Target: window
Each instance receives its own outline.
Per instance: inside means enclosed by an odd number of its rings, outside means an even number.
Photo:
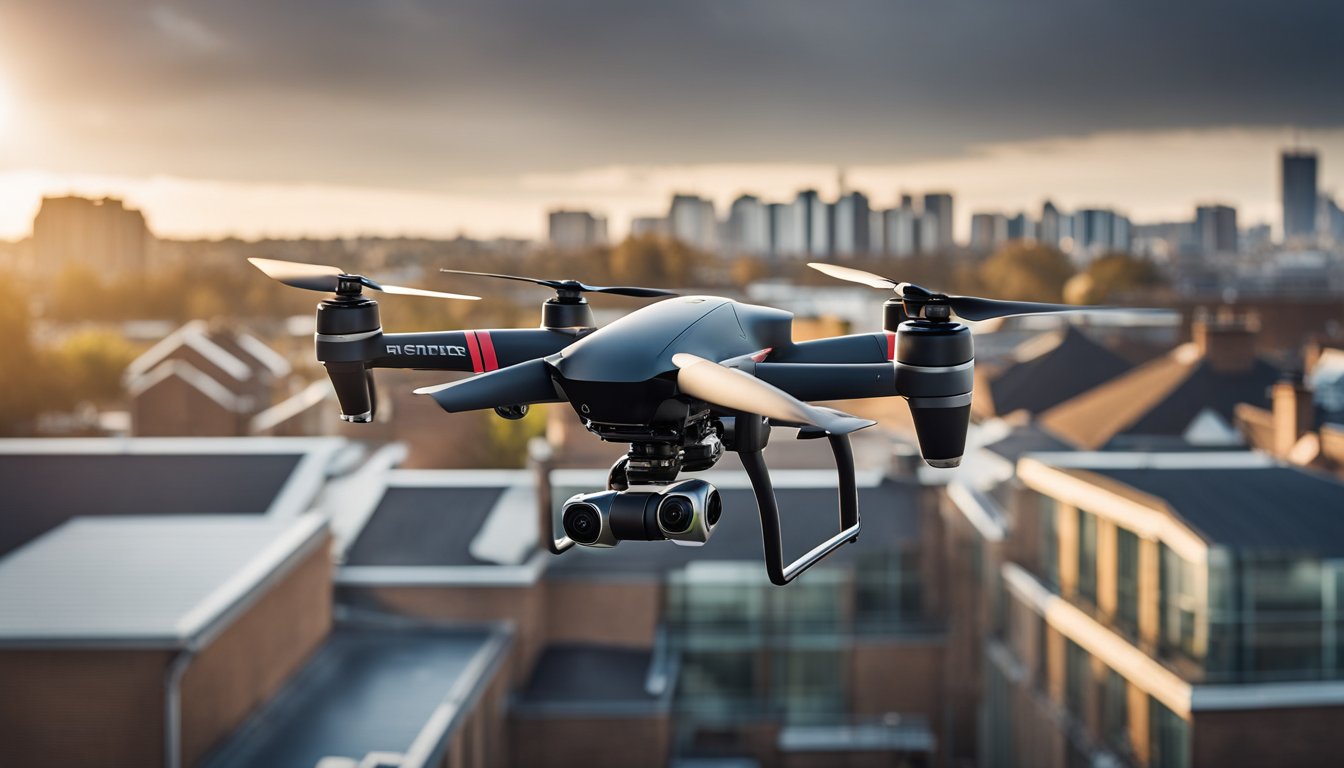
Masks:
[[[1125,679],[1115,671],[1108,668],[1103,680],[1099,698],[1101,703],[1101,722],[1105,743],[1121,755],[1130,755],[1128,711],[1127,685]]]
[[[1077,511],[1078,527],[1078,566],[1077,589],[1079,595],[1094,604],[1096,603],[1097,567],[1097,521],[1095,516],[1080,509]]]
[[[1089,665],[1089,656],[1086,651],[1071,640],[1066,640],[1066,669],[1065,706],[1070,715],[1080,720],[1086,720],[1087,694],[1090,680]]]
[[[1189,731],[1187,722],[1154,698],[1150,698],[1150,768],[1188,768],[1190,761]]]
[[[1139,539],[1133,532],[1123,528],[1117,528],[1117,570],[1116,587],[1117,593],[1115,622],[1118,628],[1133,638],[1137,633],[1139,596],[1138,581],[1138,563]]]
[[[1161,546],[1160,588],[1161,648],[1166,653],[1180,653],[1194,660],[1202,661],[1204,650],[1196,645],[1197,626],[1205,619],[1206,610],[1205,599],[1196,589],[1196,567],[1165,546]]]
[[[1057,505],[1053,498],[1043,495],[1038,495],[1039,526],[1041,567],[1045,583],[1054,590],[1058,591],[1059,582],[1058,543],[1058,533],[1056,525]]]

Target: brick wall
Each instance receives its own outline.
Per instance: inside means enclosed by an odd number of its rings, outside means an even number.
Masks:
[[[615,581],[598,578],[593,580],[565,579],[546,582],[546,609],[548,638],[552,643],[594,643],[648,648],[652,646],[661,610],[662,585],[659,581],[652,579],[641,581]]]
[[[511,723],[512,765],[521,768],[544,765],[550,768],[627,768],[631,766],[661,766],[667,762],[670,743],[670,722],[666,715],[650,716],[635,717],[513,717]]]

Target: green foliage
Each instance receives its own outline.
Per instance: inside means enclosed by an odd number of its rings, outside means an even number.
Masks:
[[[501,418],[492,411],[485,411],[480,414],[487,419],[487,443],[483,465],[490,467],[519,468],[526,464],[527,446],[531,438],[541,436],[545,431],[547,419],[547,407],[534,405],[522,419],[512,420]]]
[[[1072,303],[1085,304],[1104,303],[1163,284],[1162,275],[1152,262],[1123,252],[1115,252],[1103,255],[1092,262],[1085,271],[1070,281],[1066,291],[1066,299]]]
[[[979,280],[988,296],[1013,300],[1056,302],[1061,300],[1064,287],[1075,271],[1067,256],[1058,250],[1044,245],[1026,242],[1014,242],[998,250],[982,264],[978,272]]]
[[[59,372],[69,392],[82,401],[106,402],[116,400],[121,394],[121,378],[126,368],[137,356],[138,350],[120,335],[111,331],[94,329],[79,332],[66,339],[53,350],[50,356],[52,368]]]
[[[30,309],[25,301],[11,297],[8,301],[0,302],[0,327],[5,327],[7,334],[6,343],[0,346],[0,434],[9,436],[31,434],[35,417],[43,411],[66,408],[73,404],[73,399],[57,367],[48,356],[42,354],[32,342]]]

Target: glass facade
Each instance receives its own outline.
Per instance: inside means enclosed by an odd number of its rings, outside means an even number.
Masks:
[[[1150,751],[1149,764],[1150,768],[1187,768],[1190,764],[1190,740],[1188,723],[1169,709],[1156,699],[1149,697],[1149,745]]]
[[[1037,495],[1038,502],[1041,569],[1041,574],[1047,586],[1057,591],[1059,587],[1059,558],[1058,535],[1056,520],[1058,513],[1058,505],[1054,499],[1045,495]]]
[[[1096,516],[1081,509],[1076,510],[1078,538],[1077,543],[1077,589],[1079,596],[1095,605],[1097,601],[1097,556],[1098,544]]]
[[[1139,539],[1133,532],[1121,527],[1117,527],[1116,548],[1116,599],[1115,622],[1117,628],[1132,639],[1137,635],[1139,600],[1138,573]]]

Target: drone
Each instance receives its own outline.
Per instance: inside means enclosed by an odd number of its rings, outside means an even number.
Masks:
[[[546,548],[557,556],[575,545],[601,548],[632,540],[666,540],[691,547],[706,544],[724,512],[719,492],[705,480],[679,476],[712,468],[727,450],[738,454],[751,483],[760,517],[767,576],[782,587],[846,543],[857,541],[861,528],[850,434],[876,423],[813,402],[901,396],[909,403],[921,456],[932,468],[958,467],[964,452],[972,398],[974,347],[970,329],[953,318],[978,321],[1017,315],[1120,309],[999,300],[944,294],[849,267],[820,262],[808,265],[832,277],[895,292],[883,305],[884,331],[794,342],[791,312],[712,296],[685,296],[666,290],[444,269],[454,275],[526,281],[555,291],[543,304],[541,327],[385,334],[376,301],[364,291],[466,300],[480,297],[381,284],[335,267],[253,258],[248,260],[268,276],[292,287],[334,294],[317,305],[315,348],[335,389],[343,421],[372,422],[377,404],[372,369],[383,368],[468,372],[469,378],[415,390],[451,413],[492,409],[503,418],[522,419],[530,405],[568,402],[585,428],[604,441],[630,446],[609,470],[606,490],[575,495],[563,505],[559,538],[548,510],[540,510]],[[778,505],[763,453],[774,427],[796,427],[798,439],[827,439],[838,473],[838,532],[792,562],[784,563]],[[660,299],[599,328],[584,294],[603,294]]]

